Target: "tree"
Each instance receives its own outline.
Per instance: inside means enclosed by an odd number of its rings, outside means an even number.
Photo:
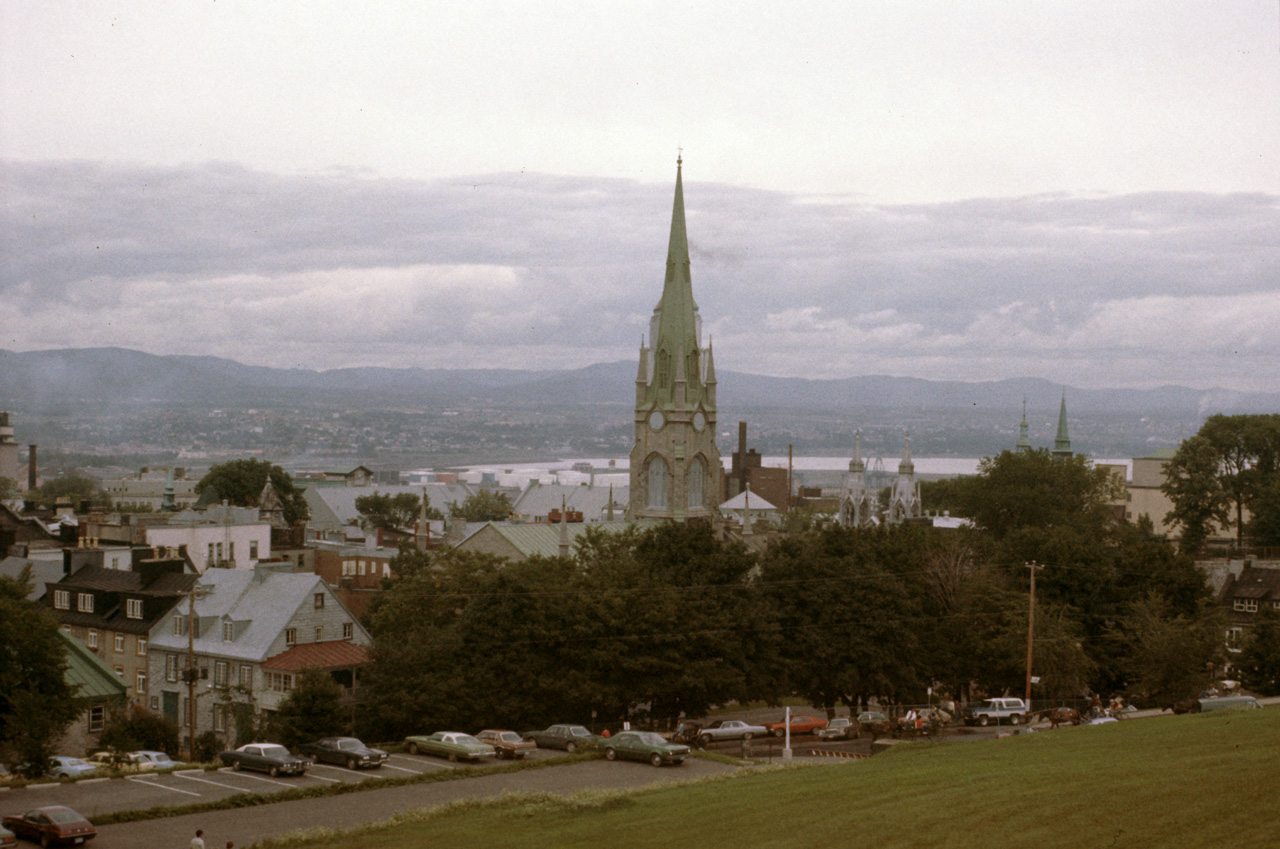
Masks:
[[[207,488],[213,487],[219,497],[234,505],[244,507],[257,507],[259,498],[269,478],[273,488],[284,506],[284,520],[290,524],[306,519],[309,515],[309,509],[301,491],[295,488],[291,478],[281,467],[262,460],[252,459],[241,459],[215,465],[195,486],[196,494],[203,494]]]
[[[36,489],[28,492],[25,498],[42,507],[51,508],[59,498],[67,498],[77,510],[81,501],[89,501],[96,506],[103,506],[108,501],[97,480],[85,476],[72,474],[60,476],[47,481]]]
[[[1264,696],[1280,696],[1280,613],[1271,608],[1263,608],[1248,630],[1239,655],[1235,661],[1244,686]]]
[[[291,749],[303,743],[323,737],[342,733],[349,730],[349,713],[343,709],[341,702],[343,692],[340,686],[326,670],[309,669],[304,671],[284,701],[280,703],[273,719],[273,724],[282,744]]]
[[[1212,680],[1213,672],[1222,655],[1224,615],[1219,605],[1207,600],[1194,614],[1176,613],[1168,601],[1157,593],[1151,592],[1133,603],[1113,636],[1128,647],[1126,662],[1128,692],[1134,697],[1161,705],[1169,705],[1198,693]]]
[[[1034,451],[1009,451],[981,460],[978,475],[958,480],[956,498],[963,515],[971,518],[981,528],[1000,538],[1022,528],[1046,528],[1065,525],[1085,526],[1098,530],[1110,523],[1114,514],[1112,505],[1124,499],[1123,482],[1107,470],[1093,466],[1083,457],[1059,458],[1040,448]]]
[[[0,760],[14,767],[20,767],[32,777],[42,774],[58,740],[79,711],[75,693],[65,679],[67,649],[51,611],[28,599],[32,584],[30,567],[26,567],[18,579],[0,575]]]
[[[111,712],[108,722],[99,736],[99,744],[115,752],[125,752],[143,749],[166,752],[172,755],[179,753],[179,729],[175,723],[162,715],[154,713],[136,705]]]
[[[481,490],[463,500],[461,505],[454,503],[450,504],[451,515],[472,522],[494,521],[506,519],[511,515],[512,505],[509,496],[505,493]]]
[[[6,501],[17,497],[20,493],[17,483],[14,479],[8,477],[0,476],[0,501]]]
[[[1192,554],[1198,553],[1216,524],[1226,525],[1229,521],[1228,500],[1218,475],[1219,458],[1215,449],[1206,437],[1197,435],[1184,441],[1164,468],[1165,480],[1161,487],[1161,492],[1173,502],[1173,508],[1165,515],[1165,521],[1181,528],[1181,549]]]
[[[445,517],[438,509],[431,507],[429,498],[424,494],[421,500],[418,495],[411,493],[402,493],[393,495],[376,492],[371,495],[356,497],[355,506],[367,527],[390,529],[410,527],[416,522],[421,511],[422,499],[426,499],[428,519],[441,520]]]

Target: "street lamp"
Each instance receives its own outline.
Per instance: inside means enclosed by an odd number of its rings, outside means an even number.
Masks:
[[[194,603],[197,598],[201,598],[214,592],[214,587],[202,585],[197,580],[187,593],[188,607],[187,621],[188,647],[187,667],[182,673],[188,689],[188,756],[191,761],[195,762],[196,710],[195,684],[200,676],[200,670],[195,666],[194,653],[194,641],[195,619]]]

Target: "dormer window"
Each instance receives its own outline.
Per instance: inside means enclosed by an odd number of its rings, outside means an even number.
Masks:
[[[143,600],[130,598],[126,600],[126,616],[130,619],[143,619]]]
[[[319,610],[324,608],[325,596],[323,592],[314,594],[314,608]]]
[[[223,624],[222,638],[226,642],[234,641],[235,635],[235,627],[233,622],[227,622]]]
[[[70,609],[70,592],[67,590],[55,590],[53,596],[53,601],[55,609],[66,610]]]
[[[93,613],[94,609],[94,596],[90,593],[82,593],[77,593],[77,611],[85,613]]]

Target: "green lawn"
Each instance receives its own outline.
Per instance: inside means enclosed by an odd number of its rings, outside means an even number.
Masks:
[[[986,742],[904,744],[866,761],[745,772],[732,778],[625,794],[597,794],[571,798],[518,797],[453,806],[354,834],[288,841],[289,846],[397,849],[404,847],[483,846],[492,849],[724,847],[730,849],[765,847],[1001,847],[1005,849],[1090,849],[1094,847],[1208,847],[1277,845],[1275,812],[1280,789],[1280,709],[1124,721],[1097,727],[1066,728]]]

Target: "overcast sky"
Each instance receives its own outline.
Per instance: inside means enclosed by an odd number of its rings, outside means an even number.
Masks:
[[[0,347],[15,350],[116,345],[157,353],[209,354],[269,366],[573,367],[634,357],[661,289],[677,150],[683,148],[694,289],[721,370],[818,377],[884,374],[965,381],[1037,376],[1080,387],[1182,385],[1280,391],[1280,10],[1277,0],[1097,2],[627,3],[5,2],[0,5]]]

